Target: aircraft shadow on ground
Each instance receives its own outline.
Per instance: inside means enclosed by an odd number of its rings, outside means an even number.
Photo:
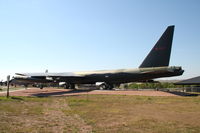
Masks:
[[[54,92],[47,92],[32,94],[32,96],[42,97],[57,96],[68,96],[66,95],[71,96],[75,96],[85,94],[88,92],[90,92],[94,90],[95,89],[88,89],[86,90],[61,90]],[[179,96],[200,96],[200,94],[190,93],[184,92],[172,91],[168,91],[165,93],[169,93]]]
[[[193,93],[195,94],[191,93],[184,92],[172,91],[167,92],[178,96],[199,96],[200,94],[197,94]]]
[[[66,91],[52,92],[46,93],[42,93],[32,94],[32,96],[42,97],[57,96],[63,96],[65,94],[71,94],[76,95],[80,95],[80,93],[84,93],[89,92],[94,90],[69,90],[71,91],[68,90]]]

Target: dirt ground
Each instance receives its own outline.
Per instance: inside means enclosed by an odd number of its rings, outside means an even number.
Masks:
[[[90,94],[94,94],[115,95],[133,95],[150,96],[179,96],[179,95],[172,93],[160,91],[142,91],[124,90],[69,90],[65,89],[49,88],[40,89],[38,88],[29,88],[25,90],[19,90],[10,92],[10,96],[71,96],[75,95]],[[6,95],[6,92],[2,93],[0,93],[0,96],[2,96]]]
[[[7,94],[1,92],[0,103],[0,129],[1,133],[13,132],[26,133],[43,133],[78,132],[82,133],[99,132],[124,132],[147,133],[200,133],[200,126],[199,122],[200,116],[200,96],[182,97],[180,95],[159,91],[154,91],[114,90],[110,91],[98,90],[71,90],[51,88],[45,88],[41,90],[37,88],[28,88],[30,89],[13,91],[9,94],[14,97],[9,98],[3,97]],[[105,94],[103,95],[93,95],[94,94]],[[16,96],[26,96],[24,97],[15,97]],[[141,96],[132,96],[134,95],[143,95]],[[90,93],[91,95],[85,95]]]

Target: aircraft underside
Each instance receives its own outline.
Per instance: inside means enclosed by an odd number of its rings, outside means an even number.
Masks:
[[[53,78],[42,76],[44,77],[39,77],[35,76],[24,78],[18,78],[20,79],[14,78],[17,80],[22,82],[31,83],[36,83],[41,84],[41,87],[39,88],[43,88],[42,84],[49,83],[58,83],[62,82],[66,83],[62,86],[67,89],[75,89],[75,85],[78,84],[91,84],[102,83],[98,86],[102,89],[111,89],[116,86],[118,86],[123,83],[136,82],[148,82],[156,78],[167,77],[183,75],[182,74],[184,71],[180,68],[182,67],[162,67],[164,68],[159,67],[161,68],[144,69],[140,69],[140,71],[138,71],[138,70],[127,73],[122,72],[114,73],[92,74],[85,75],[84,77],[51,77]]]

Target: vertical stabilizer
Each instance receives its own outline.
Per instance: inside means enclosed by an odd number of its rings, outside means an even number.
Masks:
[[[157,42],[150,52],[147,56],[142,63],[139,68],[153,67],[157,67],[168,66],[169,64],[170,57],[171,51],[172,42],[173,38],[174,26],[169,26]]]

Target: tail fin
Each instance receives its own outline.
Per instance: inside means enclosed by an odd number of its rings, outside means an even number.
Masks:
[[[153,67],[157,67],[168,66],[169,64],[170,57],[171,51],[172,42],[173,38],[174,26],[172,25],[173,26],[169,26],[157,42],[150,52],[139,67],[140,68]]]

